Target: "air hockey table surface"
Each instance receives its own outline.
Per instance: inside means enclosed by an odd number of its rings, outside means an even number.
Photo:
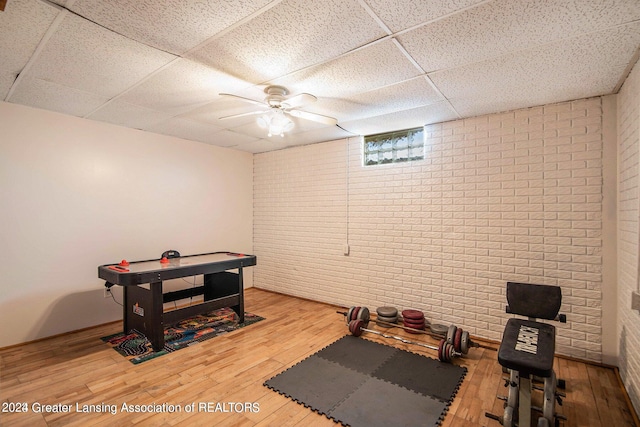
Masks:
[[[103,265],[99,267],[99,277],[113,284],[122,286],[143,284],[184,277],[217,272],[256,265],[256,256],[252,255],[230,252],[214,252],[209,253],[169,258],[163,263],[161,259],[129,262],[127,266],[122,263]]]

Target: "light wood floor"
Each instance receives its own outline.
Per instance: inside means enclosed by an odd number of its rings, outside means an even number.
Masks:
[[[339,308],[250,288],[246,292],[246,310],[267,318],[257,324],[138,365],[133,365],[100,340],[102,336],[119,332],[121,325],[116,323],[12,348],[0,350],[0,398],[4,409],[11,409],[7,403],[27,403],[28,413],[0,413],[0,426],[10,426],[175,425],[236,426],[334,426],[333,421],[262,386],[264,381],[283,371],[348,333],[342,317],[335,312]],[[634,421],[614,370],[565,359],[556,359],[556,374],[567,381],[566,398],[558,411],[569,418],[562,426],[634,426]],[[467,357],[453,362],[468,367],[468,373],[443,422],[442,426],[499,426],[498,422],[484,418],[485,411],[502,413],[502,402],[495,397],[506,393],[495,351],[472,349]],[[182,406],[181,413],[129,413],[121,411],[123,403],[130,405],[164,404]],[[201,402],[223,403],[228,411],[231,403],[248,403],[257,412],[206,412],[197,410]],[[368,339],[434,357],[434,351],[369,334]],[[76,404],[82,409],[83,405],[115,405],[117,414],[76,412]],[[56,405],[48,410],[63,409],[60,405],[72,405],[69,412],[34,413],[34,404]],[[401,329],[384,330],[414,341],[429,341],[429,337],[406,334]],[[186,413],[185,409],[195,402],[195,413]]]

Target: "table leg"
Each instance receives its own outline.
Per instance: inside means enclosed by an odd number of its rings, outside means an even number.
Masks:
[[[244,308],[244,303],[243,280],[243,270],[241,266],[238,270],[238,282],[239,304],[234,308],[239,317],[239,323],[244,323],[244,317],[245,313]]]
[[[163,298],[162,291],[162,282],[149,283],[149,289],[139,286],[125,286],[124,311],[124,330],[125,334],[134,329],[143,334],[149,339],[155,352],[161,350],[164,346]]]

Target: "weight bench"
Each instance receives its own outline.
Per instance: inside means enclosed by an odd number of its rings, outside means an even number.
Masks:
[[[537,427],[557,426],[563,417],[555,413],[555,402],[561,403],[560,397],[565,395],[556,391],[558,383],[553,367],[555,351],[555,327],[550,324],[537,321],[536,319],[555,320],[566,322],[566,317],[559,314],[562,298],[561,290],[558,286],[541,285],[507,282],[507,312],[528,317],[528,319],[512,318],[507,321],[498,353],[498,361],[509,375],[509,379],[505,384],[508,388],[504,413],[502,418],[486,412],[487,417],[500,421],[504,427],[511,427],[515,425],[522,427],[531,427],[531,409],[542,413],[537,422]],[[542,407],[532,407],[531,398],[534,377],[544,382]]]

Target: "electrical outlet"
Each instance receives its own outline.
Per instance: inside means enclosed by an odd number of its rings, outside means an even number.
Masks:
[[[106,287],[104,289],[104,298],[108,298],[112,297],[111,289]]]

